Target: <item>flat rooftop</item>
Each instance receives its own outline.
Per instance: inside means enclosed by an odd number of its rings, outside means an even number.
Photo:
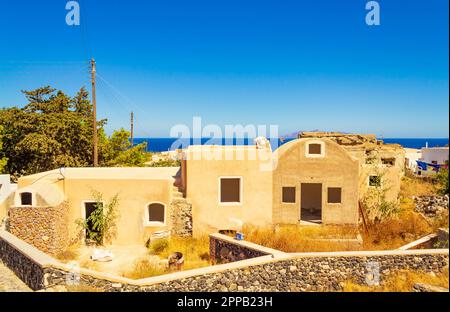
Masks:
[[[58,169],[21,177],[20,179],[54,179],[63,176],[68,179],[124,179],[159,180],[172,180],[180,168],[178,167],[95,167],[86,167],[84,168],[68,168]]]

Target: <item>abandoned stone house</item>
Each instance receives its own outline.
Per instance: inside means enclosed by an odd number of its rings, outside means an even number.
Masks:
[[[252,146],[191,146],[181,151],[182,158],[181,167],[155,168],[64,168],[22,177],[18,180],[17,189],[7,192],[9,179],[2,180],[5,193],[0,204],[0,218],[7,218],[9,231],[45,251],[53,253],[63,249],[78,233],[76,221],[87,217],[93,210],[97,201],[93,196],[94,191],[101,193],[104,204],[117,194],[119,199],[116,244],[143,244],[155,231],[169,231],[173,234],[198,236],[222,229],[238,229],[244,224],[263,226],[278,224],[297,224],[302,221],[329,224],[356,224],[358,220],[358,202],[371,187],[386,186],[388,201],[397,199],[404,167],[404,151],[399,145],[385,145],[374,136],[316,132],[302,134],[297,138],[272,151],[269,144],[256,144]]]

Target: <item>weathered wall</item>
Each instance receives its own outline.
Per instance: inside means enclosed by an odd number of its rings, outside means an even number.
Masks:
[[[192,205],[184,198],[173,198],[170,204],[171,226],[171,234],[183,237],[192,236],[192,229],[193,225],[192,214]]]
[[[338,224],[355,224],[358,220],[358,190],[359,166],[358,161],[352,158],[343,148],[333,141],[326,139],[298,139],[285,144],[278,149],[277,155],[278,159],[277,166],[273,174],[273,217],[274,223],[297,223],[300,219],[301,187],[301,183],[322,183],[322,219],[323,223]],[[308,142],[325,142],[324,158],[314,158],[306,157],[305,150]],[[342,191],[341,204],[329,204],[327,201],[327,191],[328,187],[341,187]],[[295,203],[282,203],[282,187],[296,187],[296,199]]]
[[[78,282],[107,291],[292,291],[329,291],[340,290],[340,283],[347,280],[354,280],[360,283],[364,283],[367,275],[371,273],[369,264],[378,263],[381,281],[393,271],[401,269],[418,270],[438,272],[448,265],[448,249],[366,252],[318,253],[282,255],[273,259],[269,256],[261,257],[220,265],[138,280],[134,280],[98,273],[83,269],[71,273],[68,266],[60,263],[39,252],[33,247],[14,237],[10,234],[0,230],[0,259],[34,290],[59,285],[63,285],[68,281],[72,280],[75,272],[79,278]]]
[[[259,150],[254,146],[191,146],[186,150],[187,190],[186,197],[191,201],[193,209],[193,236],[212,233],[222,229],[239,229],[240,222],[252,224],[258,226],[265,226],[272,223],[272,172],[266,169],[272,165],[271,150]],[[242,203],[219,203],[219,177],[242,177]]]
[[[55,255],[66,249],[68,242],[68,203],[65,202],[55,207],[33,207],[29,206],[13,207],[9,208],[9,219],[8,230],[14,235],[28,243],[49,254]]]

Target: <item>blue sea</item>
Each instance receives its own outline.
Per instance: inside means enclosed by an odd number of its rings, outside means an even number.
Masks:
[[[206,144],[213,145],[250,145],[254,144],[252,139],[247,138],[243,139],[212,139],[208,138],[196,139],[158,138],[134,138],[134,145],[139,144],[143,142],[147,142],[147,151],[152,152],[159,152],[177,149],[178,148],[185,148],[190,145]],[[428,147],[441,147],[449,144],[449,138],[379,138],[386,143],[396,143],[409,148],[415,148],[419,149],[423,147],[428,143]],[[287,138],[283,141],[276,139],[270,140],[272,150],[274,150],[283,144],[294,139],[292,138]],[[173,143],[177,142],[177,144]]]

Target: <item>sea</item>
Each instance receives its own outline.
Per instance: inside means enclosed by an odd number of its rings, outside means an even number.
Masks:
[[[134,138],[133,142],[134,146],[143,142],[147,142],[147,152],[160,152],[172,150],[179,148],[185,148],[191,145],[207,144],[208,145],[254,145],[254,138],[248,138],[241,139],[231,138],[216,139],[206,138],[196,139],[192,138],[188,139],[168,138]],[[443,147],[449,144],[449,138],[378,138],[386,143],[395,143],[407,148],[414,148],[419,149],[426,146],[431,147]],[[273,139],[269,140],[273,150],[286,143],[294,139],[295,138],[285,138],[284,140],[278,139]]]

